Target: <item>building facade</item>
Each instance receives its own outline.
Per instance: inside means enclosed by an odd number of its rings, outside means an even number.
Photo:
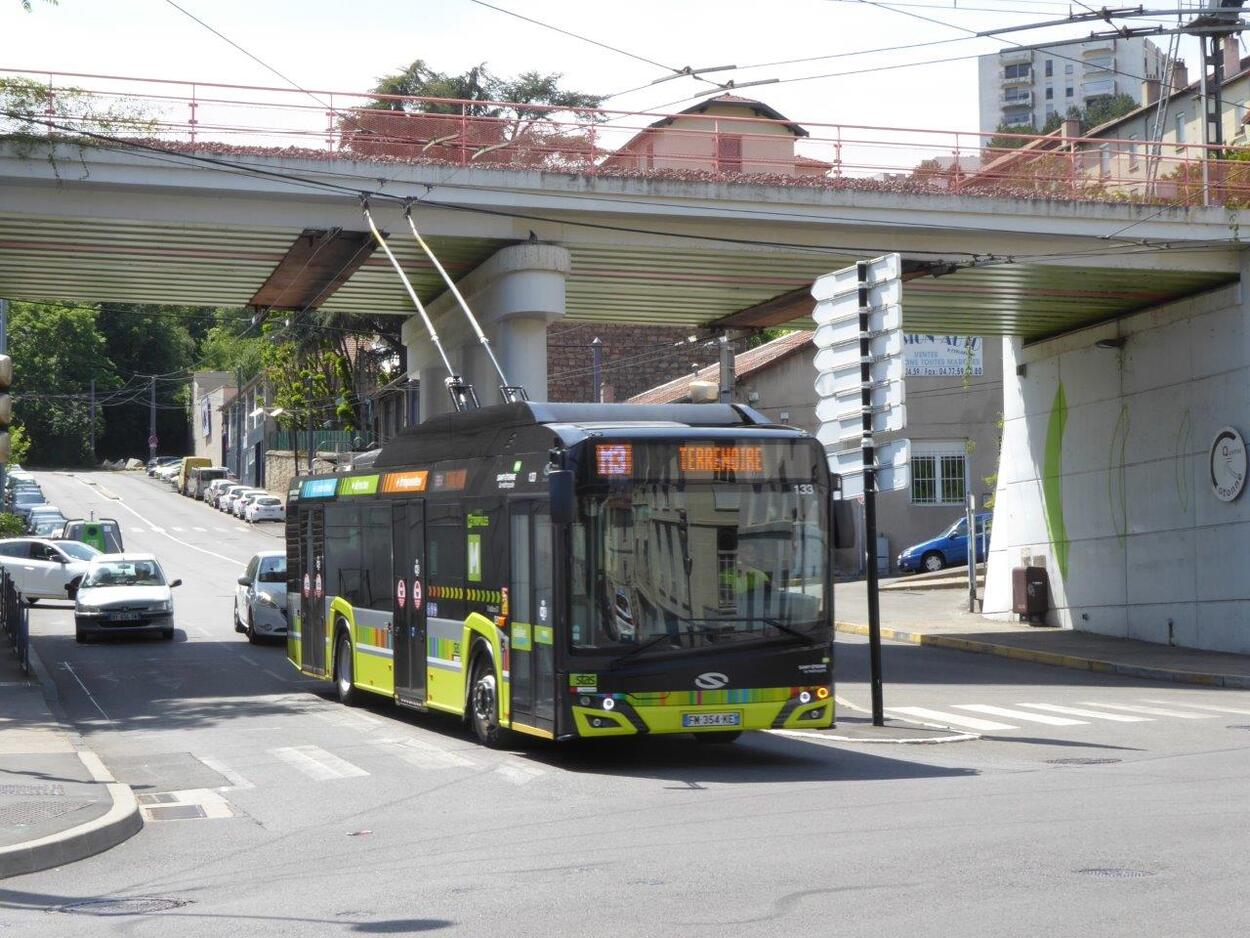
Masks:
[[[1001,124],[1027,132],[1030,127],[1041,128],[1053,113],[1064,117],[1071,107],[1086,108],[1091,100],[1123,93],[1137,97],[1143,80],[1161,81],[1166,70],[1166,56],[1150,39],[1135,37],[1091,40],[1038,49],[1006,49],[978,58],[979,122],[982,133],[993,133]]]
[[[981,505],[994,490],[993,477],[998,464],[1002,405],[1002,350],[1000,341],[985,342],[981,337],[906,335],[904,344],[907,436],[912,442],[911,484],[907,490],[884,493],[878,497],[878,555],[883,562],[882,572],[893,572],[896,555],[903,548],[935,535],[963,515],[966,495],[973,494]],[[810,331],[792,333],[735,355],[734,400],[750,406],[779,422],[817,433],[814,353]],[[663,403],[688,400],[691,380],[718,382],[718,366],[714,364],[633,397],[632,402]],[[843,572],[858,572],[859,552],[838,558]]]
[[[222,408],[228,399],[233,398],[236,391],[234,374],[222,371],[202,371],[193,373],[191,387],[193,455],[212,459],[215,465],[224,465],[226,442],[222,417]]]

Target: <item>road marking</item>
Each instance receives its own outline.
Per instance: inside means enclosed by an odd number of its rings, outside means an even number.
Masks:
[[[997,706],[973,704],[975,705],[954,705],[957,709],[1031,722],[1054,726],[1088,725],[1086,721],[1072,719],[1064,717],[1048,716],[1040,714],[1033,714],[1022,711]]]
[[[1146,700],[1145,703],[1158,704],[1163,704],[1187,707],[1216,712],[1241,715],[1250,715],[1250,709],[1245,709],[1183,702],[1154,700]]]
[[[887,708],[889,712],[920,717],[931,720],[963,726],[982,731],[1015,730],[1017,726],[920,707],[892,707]]]
[[[410,765],[422,769],[466,768],[476,765],[474,761],[447,750],[410,737],[371,740],[374,746]]]
[[[495,774],[516,785],[524,785],[544,774],[545,770],[530,765],[511,763],[506,763],[497,768]]]
[[[1121,705],[1092,701],[1080,702],[1090,706],[1128,711],[1127,712],[1186,719],[1214,719],[1214,714],[1203,714],[1171,710],[1154,707],[1149,707]]]
[[[181,532],[184,531],[184,528],[178,526],[174,526],[170,529],[177,532]]]
[[[312,710],[310,715],[331,725],[361,728],[369,728],[381,724],[382,720],[363,714],[354,712],[344,707],[331,707],[333,708]]]
[[[203,527],[195,526],[192,530],[203,533],[207,533],[207,528]]]
[[[344,778],[369,776],[368,772],[314,745],[304,745],[269,750],[269,753],[314,780],[321,781]]]
[[[1075,716],[1080,716],[1117,722],[1152,722],[1152,718],[1109,713],[1085,709],[1068,707],[1041,703],[1020,703],[1019,706]]]
[[[218,760],[210,757],[198,756],[199,761],[225,778],[230,784],[226,786],[219,786],[214,790],[219,791],[251,789],[255,787],[253,783],[236,771]]]
[[[104,710],[88,689],[85,684],[68,662],[61,662],[62,668],[71,674],[97,710],[112,727],[116,730],[116,725]]]
[[[222,527],[215,527],[214,530],[219,533],[230,533],[231,529]]]

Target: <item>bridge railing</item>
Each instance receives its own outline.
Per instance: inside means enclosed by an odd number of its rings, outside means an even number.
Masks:
[[[502,101],[480,101],[67,73],[0,70],[0,132],[21,137],[77,136],[80,141],[107,146],[131,146],[140,141],[177,152],[211,152],[223,158],[268,155],[320,159],[330,155],[372,162],[541,170],[575,174],[733,182],[802,187],[1164,204],[1250,204],[1250,143],[1241,134],[1222,149],[1168,139],[1150,143],[1139,133],[1123,137],[1083,136],[1071,121],[1047,136],[792,121],[740,98],[710,99],[692,110],[671,113],[614,109],[575,109]]]

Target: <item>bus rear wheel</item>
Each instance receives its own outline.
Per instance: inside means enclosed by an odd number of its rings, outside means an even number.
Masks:
[[[471,683],[469,697],[469,711],[474,731],[480,742],[488,748],[498,748],[503,744],[504,732],[500,725],[497,686],[493,665],[488,655],[482,654],[477,657],[471,673]]]
[[[341,632],[338,638],[334,663],[335,684],[338,700],[346,706],[356,706],[359,702],[360,692],[354,687],[353,680],[352,653],[351,644],[346,632]]]

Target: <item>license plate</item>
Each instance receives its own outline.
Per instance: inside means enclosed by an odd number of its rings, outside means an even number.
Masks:
[[[136,621],[140,618],[140,614],[135,612],[120,612],[112,614],[110,618],[114,621]]]
[[[685,728],[731,726],[741,726],[741,712],[732,712],[700,713],[683,713],[682,718],[682,724]]]

